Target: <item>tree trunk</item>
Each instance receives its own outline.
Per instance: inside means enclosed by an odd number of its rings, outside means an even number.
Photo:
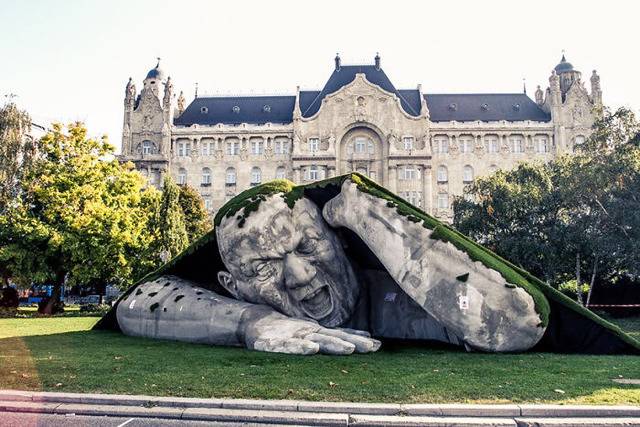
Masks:
[[[580,252],[576,253],[576,281],[577,285],[576,288],[576,292],[577,302],[581,305],[583,305],[583,299],[581,285],[580,256]]]
[[[39,311],[40,314],[45,314],[49,315],[53,314],[55,305],[57,305],[60,300],[62,286],[61,282],[54,285],[53,290],[51,295],[48,299],[47,302]]]
[[[599,258],[595,257],[590,283],[589,290],[586,301],[586,306],[588,307],[590,303],[591,298],[593,289],[595,284],[595,280],[597,271],[597,267],[598,259]]]

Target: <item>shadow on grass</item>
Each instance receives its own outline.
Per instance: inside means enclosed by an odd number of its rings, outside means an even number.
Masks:
[[[254,352],[239,348],[217,347],[128,337],[116,332],[100,331],[82,331],[0,339],[0,388],[37,390],[182,396],[384,402],[549,402],[640,404],[640,388],[612,383],[612,377],[640,378],[640,358],[632,356],[594,356],[535,353],[509,355],[469,353],[448,349],[387,342],[379,353],[343,357],[319,355],[310,357]]]

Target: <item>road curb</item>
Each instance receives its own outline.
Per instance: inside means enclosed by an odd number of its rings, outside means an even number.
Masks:
[[[318,402],[286,400],[214,399],[121,395],[41,392],[29,392],[13,390],[0,390],[0,412],[26,412],[62,414],[118,416],[232,422],[296,424],[331,426],[419,426],[485,426],[489,425],[522,427],[533,426],[573,426],[619,426],[640,425],[640,406],[534,405],[501,404],[497,405],[445,404],[387,404],[340,402]]]

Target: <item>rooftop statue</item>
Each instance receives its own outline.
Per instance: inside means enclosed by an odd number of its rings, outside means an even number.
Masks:
[[[182,254],[127,291],[98,326],[118,328],[127,335],[221,345],[243,346],[253,350],[299,354],[343,354],[376,352],[386,338],[445,342],[471,351],[506,352],[533,350],[596,353],[638,353],[640,346],[637,341],[543,283],[358,174],[351,174],[295,188],[289,181],[276,181],[245,191],[223,207],[216,216],[214,229]]]

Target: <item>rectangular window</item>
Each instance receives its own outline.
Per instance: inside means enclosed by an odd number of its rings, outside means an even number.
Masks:
[[[288,147],[288,142],[283,140],[279,140],[274,142],[274,153],[277,154],[287,154],[289,150]]]
[[[448,209],[449,207],[448,194],[444,193],[439,193],[437,197],[437,205],[439,209]]]
[[[405,166],[401,175],[402,180],[413,180],[417,179],[417,170],[412,166]]]
[[[498,139],[495,137],[485,137],[486,144],[487,150],[488,153],[493,154],[498,153]]]
[[[549,152],[548,139],[545,137],[540,137],[536,139],[537,152],[542,154],[547,153]]]
[[[354,143],[354,147],[355,153],[365,153],[367,145],[368,139],[363,137],[356,137]]]
[[[309,146],[309,151],[312,152],[317,152],[319,149],[319,138],[309,138],[308,142]]]
[[[211,200],[209,198],[205,198],[204,201],[205,208],[206,210],[210,210],[211,208]]]
[[[226,154],[229,155],[239,155],[240,147],[240,142],[238,141],[228,141],[226,144]]]
[[[309,167],[308,176],[308,180],[313,181],[319,180],[318,179],[318,167],[314,165],[313,165]]]
[[[524,153],[524,143],[522,138],[520,137],[511,137],[510,139],[512,147],[512,152],[518,154]]]
[[[204,156],[212,156],[214,150],[213,146],[213,142],[203,142],[201,148],[201,155]]]
[[[178,156],[182,157],[186,157],[191,155],[191,144],[192,143],[183,141],[178,143]]]
[[[466,154],[471,153],[472,151],[472,139],[468,137],[461,137],[460,140],[460,149],[461,153]]]
[[[435,153],[444,154],[448,153],[449,151],[449,144],[448,137],[444,136],[442,137],[438,137],[434,138],[434,149]]]
[[[404,150],[408,151],[413,149],[414,138],[409,136],[405,136],[407,137],[403,137],[403,142]]]
[[[252,154],[256,155],[260,155],[264,153],[264,146],[263,141],[259,140],[260,141],[252,141]]]

